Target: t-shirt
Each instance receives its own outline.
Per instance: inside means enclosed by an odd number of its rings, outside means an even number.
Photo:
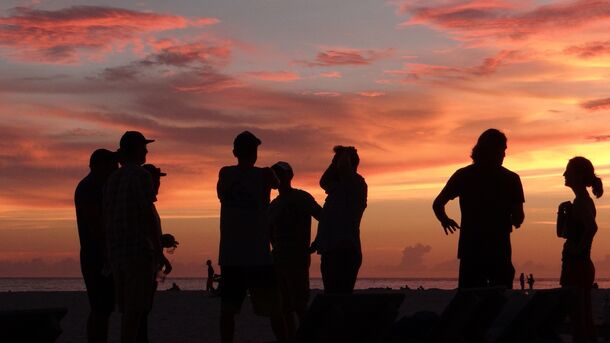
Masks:
[[[511,258],[510,234],[512,230],[512,212],[515,206],[525,201],[522,185],[518,175],[502,166],[483,166],[472,164],[455,172],[449,180],[442,192],[451,199],[459,197],[461,213],[461,225],[458,249],[458,258],[495,258],[503,260]]]
[[[316,238],[318,253],[323,254],[339,250],[350,249],[361,250],[360,233],[360,224],[362,216],[367,205],[367,185],[363,177],[356,173],[344,180],[335,182],[331,189],[327,190],[328,194],[324,204],[320,219]]]
[[[298,189],[293,189],[286,193],[280,194],[271,203],[269,209],[269,218],[271,230],[271,239],[273,247],[273,254],[274,262],[282,261],[301,260],[308,260],[309,254],[308,250],[311,242],[311,219],[313,215],[321,212],[321,207],[310,194],[305,191]]]
[[[267,217],[271,188],[269,179],[271,171],[267,168],[228,166],[220,169],[217,191],[221,204],[220,217],[220,232],[219,265],[224,266],[248,266],[271,265],[272,261],[270,250],[269,229]]]
[[[593,237],[597,231],[597,224],[595,223],[596,209],[593,201],[590,196],[579,196],[574,199],[571,214],[567,224],[568,226],[568,236],[564,244],[562,255],[562,259],[590,259],[590,255]],[[578,255],[574,253],[583,238],[586,229],[592,230],[592,234],[586,238],[585,247]]]
[[[144,255],[154,258],[154,248],[160,245],[160,235],[158,223],[158,217],[155,217],[154,194],[152,179],[150,173],[140,166],[135,164],[127,164],[110,175],[104,190],[104,215],[107,239],[109,260],[112,266],[118,266],[127,262],[136,257]]]
[[[103,233],[102,200],[104,181],[89,174],[81,180],[76,188],[74,198],[79,239],[81,248],[81,263],[90,265],[101,270],[105,254],[105,238]]]

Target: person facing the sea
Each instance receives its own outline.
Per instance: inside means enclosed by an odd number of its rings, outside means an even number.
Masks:
[[[208,259],[206,262],[207,268],[206,290],[206,291],[212,293],[214,290],[213,284],[215,276],[215,272],[213,267],[212,265],[212,261]]]
[[[85,284],[90,307],[90,311],[87,322],[87,339],[89,343],[107,342],[109,317],[114,309],[114,300],[113,278],[107,266],[106,255],[106,246],[103,222],[103,189],[106,182],[111,173],[118,169],[117,157],[115,153],[105,149],[98,149],[91,154],[89,165],[90,171],[88,175],[80,181],[76,188],[74,198],[78,231],[81,249],[80,256],[81,270]]]
[[[491,286],[503,286],[512,290],[515,270],[512,264],[510,236],[513,226],[518,229],[524,221],[523,204],[525,200],[520,176],[502,166],[507,146],[506,136],[498,129],[489,129],[482,133],[472,151],[471,157],[474,163],[455,172],[435,200],[433,204],[434,213],[441,224],[446,234],[453,233],[459,228],[458,259],[460,260],[458,288],[471,288]],[[461,227],[445,213],[445,204],[459,196],[461,215]]]
[[[237,159],[237,165],[221,167],[216,191],[221,204],[220,215],[220,234],[219,261],[222,277],[220,282],[221,294],[221,309],[220,324],[221,342],[233,342],[234,328],[234,317],[239,312],[248,291],[256,314],[270,317],[272,328],[277,339],[283,342],[286,338],[286,330],[281,308],[281,301],[271,255],[268,220],[267,216],[271,189],[278,187],[279,182],[272,169],[256,167],[257,151],[261,141],[250,132],[244,131],[235,137],[233,154]]]
[[[352,294],[362,261],[362,256],[360,236],[360,222],[367,204],[367,185],[364,178],[356,172],[360,161],[356,147],[334,146],[335,154],[330,165],[320,179],[320,186],[325,190],[327,195],[320,218],[316,238],[312,244],[312,250],[316,250],[321,256],[321,271],[325,293],[344,294]]]
[[[292,333],[296,331],[293,314],[295,312],[300,322],[302,322],[309,302],[309,269],[311,261],[310,253],[311,235],[311,218],[319,219],[322,208],[308,192],[299,189],[293,188],[291,182],[294,175],[292,167],[286,162],[280,161],[271,167],[280,181],[278,190],[279,194],[271,203],[269,207],[269,218],[271,235],[272,255],[279,282],[285,319],[288,327],[288,331]]]
[[[591,291],[595,277],[595,270],[591,257],[591,252],[593,240],[598,228],[596,222],[596,207],[588,192],[587,187],[592,187],[593,194],[598,198],[603,195],[603,185],[601,179],[595,175],[594,167],[590,161],[583,157],[574,157],[569,161],[564,173],[565,185],[571,189],[575,195],[573,202],[565,202],[559,205],[558,216],[558,235],[566,240],[563,246],[560,283],[562,287],[574,289],[574,297],[569,315],[572,325],[574,342],[596,342],[591,299]]]
[[[525,289],[525,274],[523,273],[521,273],[519,277],[520,288],[523,292]]]
[[[139,131],[127,131],[121,138],[119,151],[121,167],[110,176],[104,190],[104,214],[109,262],[112,268],[115,284],[116,299],[119,310],[122,314],[121,339],[123,343],[136,342],[139,328],[143,316],[151,309],[154,290],[154,279],[162,253],[158,220],[154,203],[155,198],[152,177],[141,165],[146,162],[147,144],[154,142],[145,138]]]

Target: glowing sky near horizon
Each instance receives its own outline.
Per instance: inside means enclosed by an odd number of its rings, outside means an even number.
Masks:
[[[337,144],[356,145],[362,158],[360,171],[369,184],[369,205],[362,224],[365,259],[362,276],[455,276],[457,236],[446,237],[432,215],[431,201],[454,170],[469,163],[469,152],[481,132],[491,126],[505,131],[509,140],[505,166],[521,174],[526,194],[526,222],[513,236],[514,260],[518,270],[558,277],[562,241],[554,236],[555,205],[572,197],[561,175],[568,159],[579,154],[590,158],[605,181],[610,173],[610,1],[573,0],[567,1],[438,0],[406,1],[356,0],[164,1],[120,1],[10,0],[0,3],[0,247],[0,275],[77,275],[78,244],[72,205],[73,188],[86,173],[89,154],[97,148],[115,149],[124,130],[139,130],[157,141],[149,146],[149,161],[166,170],[158,205],[167,232],[176,233],[181,244],[174,257],[177,275],[202,273],[201,260],[217,257],[219,204],[214,191],[219,167],[234,163],[231,153],[233,136],[246,128],[261,138],[259,166],[285,159],[295,167],[295,185],[311,192],[321,204],[325,196],[316,184]],[[599,275],[610,276],[610,203],[605,196],[597,201],[599,232],[592,251]],[[456,203],[451,204],[451,214],[458,216]]]

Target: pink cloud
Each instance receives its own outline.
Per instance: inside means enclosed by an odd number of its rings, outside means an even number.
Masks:
[[[606,1],[584,0],[556,3],[535,7],[526,8],[518,2],[513,2],[498,0],[489,1],[485,0],[475,0],[473,1],[406,1],[399,10],[412,16],[403,26],[422,25],[427,25],[450,31],[465,39],[476,39],[492,37],[499,37],[513,39],[521,39],[533,35],[572,30],[610,19],[610,3]]]
[[[196,26],[216,24],[219,20],[212,18],[189,19],[181,16],[161,14],[149,12],[141,12],[118,8],[89,6],[75,6],[57,10],[40,10],[22,7],[14,8],[8,16],[0,18],[0,47],[14,51],[8,56],[25,61],[31,61],[49,63],[76,63],[83,54],[91,58],[98,57],[116,48],[121,49],[127,44],[136,42],[139,34]]]
[[[320,77],[325,78],[342,78],[342,74],[340,72],[334,71],[332,71],[330,72],[321,73],[320,76]]]
[[[296,81],[302,79],[298,73],[286,71],[274,71],[276,72],[268,71],[258,71],[256,72],[250,72],[246,74],[246,75],[251,77],[257,79],[265,81],[284,82],[291,82]]]
[[[601,110],[609,110],[610,108],[610,98],[602,98],[604,99],[599,99],[591,100],[583,102],[580,104],[582,108],[592,111]]]
[[[386,95],[386,93],[385,92],[373,91],[369,91],[365,92],[361,92],[357,93],[361,96],[366,97],[380,97]]]
[[[376,61],[390,57],[395,53],[393,49],[378,50],[350,49],[338,48],[336,49],[331,49],[324,51],[318,53],[314,61],[298,61],[298,63],[311,67],[330,66],[345,66],[349,65],[356,66],[370,65]]]
[[[590,42],[580,45],[570,46],[563,51],[567,54],[576,55],[581,58],[591,58],[600,56],[605,55],[610,55],[610,41],[599,41],[595,42]]]

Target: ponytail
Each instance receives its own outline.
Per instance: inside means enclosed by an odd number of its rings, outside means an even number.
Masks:
[[[599,177],[595,176],[594,177],[591,183],[592,191],[596,198],[600,198],[603,194],[603,185],[602,181]]]

